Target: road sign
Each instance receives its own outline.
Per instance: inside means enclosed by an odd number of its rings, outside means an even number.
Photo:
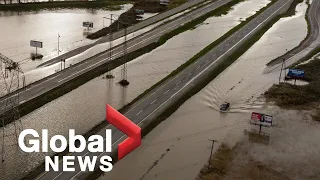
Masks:
[[[118,145],[118,160],[122,159],[124,157],[129,153],[141,145],[141,128],[127,118],[123,115],[114,109],[109,105],[107,105],[106,110],[106,120],[111,124],[123,132],[129,137],[126,139]]]
[[[287,76],[291,78],[297,79],[302,78],[306,75],[305,74],[304,70],[294,69],[289,69]]]
[[[39,41],[37,41],[31,40],[30,42],[30,46],[33,47],[39,48],[43,48],[43,43]]]
[[[144,14],[144,10],[136,9],[135,8],[135,12],[139,15],[143,15]]]
[[[91,22],[83,22],[83,27],[92,28],[93,28],[93,23]]]
[[[250,123],[254,125],[256,125],[268,127],[272,126],[273,116],[263,114],[259,113],[253,112],[251,116],[251,118]]]

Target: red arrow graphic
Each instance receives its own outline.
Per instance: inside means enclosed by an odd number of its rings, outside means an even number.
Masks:
[[[107,103],[106,110],[106,120],[111,124],[123,132],[129,137],[126,139],[118,145],[118,160],[122,159],[124,157],[135,149],[141,145],[141,128],[124,116],[116,110],[109,105]]]

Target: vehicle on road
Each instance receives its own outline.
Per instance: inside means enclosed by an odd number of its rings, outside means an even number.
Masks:
[[[220,106],[220,111],[227,111],[229,109],[230,105],[230,103],[226,102]]]

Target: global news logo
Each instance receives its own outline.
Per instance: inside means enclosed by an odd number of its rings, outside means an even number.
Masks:
[[[94,171],[97,163],[100,163],[99,167],[101,171],[108,172],[112,170],[113,166],[112,161],[112,157],[107,155],[102,155],[105,153],[112,153],[112,134],[111,129],[105,129],[105,137],[98,135],[92,135],[87,139],[81,135],[76,135],[75,129],[69,129],[68,138],[61,135],[55,135],[48,140],[48,129],[43,129],[40,136],[38,132],[32,129],[26,129],[19,134],[18,143],[21,150],[27,153],[40,152],[48,153],[50,148],[50,152],[59,153],[64,152],[68,147],[68,152],[73,153],[80,153],[86,151],[88,152],[83,156],[72,156],[70,155],[62,157],[62,161],[59,160],[59,156],[52,156],[54,157],[46,156],[45,159],[45,171],[60,171],[59,164],[62,163],[62,171],[69,172],[67,171],[75,172],[76,161],[78,163],[81,171]],[[118,161],[141,145],[141,128],[139,127],[109,105],[107,105],[106,112],[106,120],[111,124],[126,134],[129,137],[118,145]],[[26,137],[31,137],[30,139],[26,140]],[[99,153],[101,155],[92,155]]]

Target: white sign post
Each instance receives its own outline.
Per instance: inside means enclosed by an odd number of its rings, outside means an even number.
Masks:
[[[44,48],[43,47],[43,42],[32,40],[30,42],[30,46],[33,47],[35,47],[36,49],[36,57],[37,55],[37,48]]]

